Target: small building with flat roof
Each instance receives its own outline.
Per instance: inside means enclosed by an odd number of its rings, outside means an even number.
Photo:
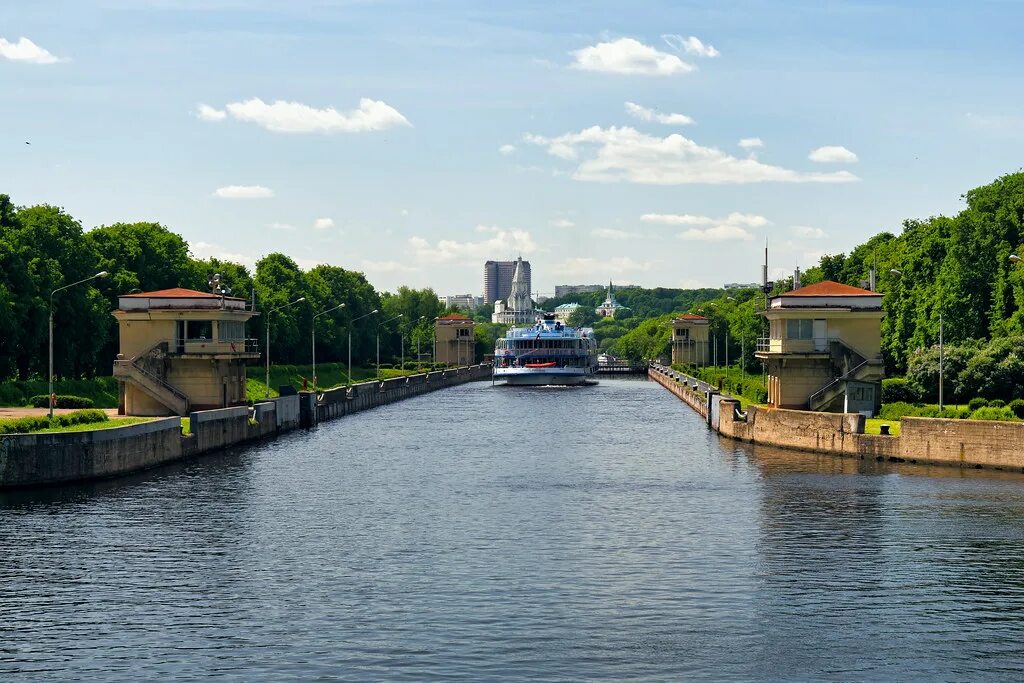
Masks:
[[[672,351],[671,355],[673,364],[700,366],[706,365],[709,361],[709,337],[710,321],[703,316],[687,313],[672,320]]]
[[[857,412],[874,415],[881,407],[881,381],[884,376],[884,365],[881,353],[881,322],[884,316],[880,293],[831,281],[824,281],[781,294],[770,299],[764,315],[769,324],[769,336],[759,340],[756,356],[766,363],[768,402],[778,407],[830,412]]]
[[[475,357],[475,322],[466,316],[459,314],[450,314],[438,318],[435,323],[435,362],[460,366],[473,364]]]
[[[258,313],[247,309],[244,299],[180,288],[121,295],[113,315],[118,321],[120,346],[113,373],[119,381],[120,394],[119,413],[144,416],[187,415],[191,410],[227,407],[247,403],[245,362],[260,358],[256,340],[246,338],[245,323]]]

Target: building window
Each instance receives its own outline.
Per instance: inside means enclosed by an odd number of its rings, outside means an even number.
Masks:
[[[193,320],[187,320],[185,330],[185,338],[190,340],[205,339],[212,339],[212,321],[206,320],[201,321]]]
[[[799,340],[809,340],[813,338],[813,321],[808,319],[796,320],[792,319],[787,321],[787,338]]]
[[[677,339],[687,341],[690,339],[690,332],[689,328],[676,329]]]
[[[243,340],[245,335],[244,323],[240,321],[223,321],[219,321],[218,330],[219,339],[224,340]]]
[[[470,332],[469,328],[462,327],[457,329],[457,337],[470,337]]]

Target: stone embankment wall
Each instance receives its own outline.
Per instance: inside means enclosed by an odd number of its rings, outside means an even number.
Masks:
[[[288,431],[451,386],[491,378],[490,366],[479,365],[377,382],[367,382],[319,394],[305,393],[277,398],[247,406],[190,413],[190,434],[183,436],[180,417],[165,418],[124,427],[78,432],[0,436],[0,489],[69,483],[118,476]]]
[[[901,433],[899,437],[864,434],[864,417],[858,414],[821,413],[752,406],[745,413],[741,412],[739,401],[718,395],[715,389],[690,377],[661,366],[652,366],[648,376],[677,395],[708,421],[710,426],[724,436],[748,442],[784,448],[898,462],[911,462],[1024,471],[1024,423],[922,418],[904,418],[901,422]]]

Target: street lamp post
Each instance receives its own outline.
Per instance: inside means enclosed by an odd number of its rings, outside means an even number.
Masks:
[[[420,362],[420,340],[421,336],[416,329],[421,322],[426,319],[426,315],[422,315],[415,321],[415,325],[412,329],[417,332],[416,339],[416,368],[419,369],[418,366]],[[404,372],[404,350],[403,353],[403,360],[402,367]]]
[[[316,319],[323,315],[345,307],[346,303],[343,303],[315,314],[312,319],[312,361],[313,389],[315,393],[318,383],[316,368],[315,332]]]
[[[380,382],[380,351],[379,347],[380,331],[381,326],[394,320],[401,318],[405,314],[398,314],[398,315],[380,322],[377,324],[376,345],[376,367],[377,381]]]
[[[277,311],[305,301],[305,296],[272,309],[267,312],[266,325],[266,337],[265,360],[266,367],[265,374],[265,398],[269,400],[270,388],[270,327],[271,315]]]
[[[352,330],[355,322],[356,322],[379,312],[377,308],[368,313],[351,320],[348,327],[348,361],[347,386],[351,386],[352,372],[352,359],[351,355],[352,343]]]
[[[95,279],[108,277],[109,273],[106,271],[100,271],[92,276],[58,288],[54,290],[50,293],[49,306],[49,322],[48,320],[49,334],[48,371],[48,381],[49,393],[48,398],[49,410],[48,417],[52,420],[54,412],[54,389],[53,385],[54,371],[54,295],[61,291]]]

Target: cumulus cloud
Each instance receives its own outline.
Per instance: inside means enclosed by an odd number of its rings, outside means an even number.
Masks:
[[[490,235],[479,241],[471,241],[441,240],[434,244],[419,236],[414,236],[408,240],[408,244],[415,256],[419,259],[430,262],[469,261],[491,258],[505,254],[516,254],[529,255],[537,250],[537,245],[528,231],[517,229],[505,229],[494,226],[477,226],[477,232]]]
[[[695,56],[712,58],[720,55],[719,51],[709,44],[704,44],[701,40],[694,36],[685,37],[675,34],[663,34],[661,37],[665,43],[678,52],[682,52]]]
[[[566,218],[558,218],[550,221],[550,226],[558,228],[570,228],[576,226],[575,222]]]
[[[255,268],[256,260],[253,256],[230,251],[217,244],[200,241],[195,241],[189,243],[189,250],[193,257],[202,260],[211,258],[215,258],[219,260],[242,264],[250,268]]]
[[[734,184],[768,182],[789,182],[794,183],[815,182],[832,183],[858,181],[858,177],[846,171],[826,173],[797,171],[763,163],[753,158],[740,159],[715,148],[703,146],[677,133],[663,138],[642,133],[631,127],[604,127],[594,126],[583,130],[551,138],[527,133],[523,138],[528,143],[545,147],[550,155],[578,164],[571,176],[578,181],[610,183],[615,182],[661,185],[707,184]]]
[[[334,227],[335,223],[333,219],[329,217],[316,218],[312,226],[316,229],[321,230],[328,229]]]
[[[600,228],[594,230],[591,232],[592,236],[603,239],[620,240],[624,240],[641,237],[639,233],[609,228]]]
[[[17,42],[10,42],[4,38],[0,38],[0,57],[13,61],[17,61],[35,64],[52,64],[67,60],[59,58],[26,37],[20,37]]]
[[[656,49],[632,38],[621,38],[610,42],[603,42],[574,51],[570,53],[575,59],[570,68],[581,70],[604,73],[635,75],[650,75],[667,76],[692,72],[695,67],[683,61],[677,56]]]
[[[764,147],[763,141],[757,137],[750,137],[748,138],[743,138],[738,141],[737,146],[743,149],[752,149]]]
[[[691,241],[718,241],[737,240],[748,241],[754,238],[747,229],[764,227],[770,225],[770,221],[762,215],[733,212],[724,217],[720,218],[688,214],[643,214],[640,221],[675,226],[695,226],[677,235],[681,239]]]
[[[649,261],[638,261],[628,257],[613,257],[603,260],[587,257],[571,257],[556,266],[555,271],[569,275],[587,275],[597,279],[602,279],[610,275],[649,271],[655,265]]]
[[[655,122],[667,125],[688,125],[695,122],[692,118],[683,114],[675,113],[661,113],[632,102],[625,102],[625,109],[626,113],[641,120],[649,122]]]
[[[510,155],[516,151],[515,145],[509,144],[504,144],[499,147],[499,152],[504,155]]]
[[[199,119],[207,121],[221,121],[227,118],[227,114],[224,110],[219,110],[206,104],[200,103],[197,107],[195,114]]]
[[[240,185],[231,185],[218,188],[215,190],[214,195],[220,198],[229,199],[251,199],[270,198],[274,196],[274,192],[269,188],[257,185],[246,186]]]
[[[283,133],[355,133],[382,130],[400,126],[411,126],[408,120],[394,108],[382,101],[362,98],[357,109],[346,111],[339,111],[332,107],[318,109],[302,103],[278,100],[268,104],[258,97],[238,102],[228,103],[223,111],[204,104],[199,105],[197,112],[199,118],[209,121],[219,121],[229,116],[237,120],[252,123],[272,132]]]
[[[794,236],[807,239],[820,239],[826,235],[822,229],[810,226],[792,226],[790,230]]]
[[[848,149],[842,146],[825,146],[814,149],[809,153],[808,158],[812,161],[820,163],[854,163],[858,161],[858,156]]]

